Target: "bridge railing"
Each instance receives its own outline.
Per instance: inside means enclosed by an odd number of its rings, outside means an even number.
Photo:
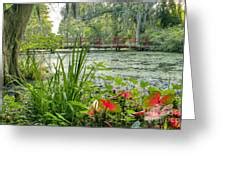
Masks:
[[[116,47],[123,47],[127,48],[140,46],[138,47],[147,47],[147,48],[151,46],[150,40],[147,38],[142,38],[138,40],[136,38],[132,38],[115,36],[116,37],[111,37],[113,38],[107,41],[104,39],[100,37],[92,38],[79,37],[77,40],[79,45],[81,46],[85,46],[88,45],[91,47],[97,47],[95,48],[101,47],[105,47],[103,46],[109,47],[107,46]],[[65,41],[64,40],[62,46],[70,46],[74,45],[74,39],[69,39]]]

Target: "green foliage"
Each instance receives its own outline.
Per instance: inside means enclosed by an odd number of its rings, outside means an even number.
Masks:
[[[3,124],[9,124],[26,125],[31,123],[27,120],[25,106],[23,103],[16,101],[14,96],[5,95],[3,99],[2,111],[0,113],[0,123]]]
[[[73,51],[69,61],[69,68],[66,70],[63,63],[64,58],[59,56],[57,64],[54,66],[55,70],[53,74],[48,79],[40,77],[38,62],[33,58],[26,59],[27,67],[32,67],[34,76],[33,81],[22,80],[17,84],[19,85],[16,97],[5,95],[4,100],[3,110],[0,114],[1,122],[5,124],[34,125],[65,126],[78,126],[101,127],[112,127],[145,128],[152,127],[154,128],[169,129],[179,128],[179,117],[172,115],[174,108],[179,112],[181,105],[181,94],[177,94],[177,90],[181,90],[182,86],[175,84],[170,85],[168,89],[164,90],[151,86],[148,82],[144,81],[139,82],[135,79],[131,78],[114,77],[110,76],[101,76],[97,77],[95,73],[97,69],[104,69],[103,63],[96,63],[86,66],[87,56],[87,49],[78,49]],[[161,109],[166,111],[164,116],[152,121],[146,120],[149,115],[145,115],[154,108],[145,106],[146,100],[152,100],[152,95],[157,93],[161,94],[158,99],[153,99],[154,102],[165,99]],[[94,83],[97,79],[101,80],[105,83],[100,86]],[[169,107],[169,111],[165,108]],[[128,90],[122,90],[126,88]]]
[[[41,3],[39,4],[35,4],[34,8],[33,8],[31,16],[28,23],[26,27],[26,29],[23,40],[29,40],[30,37],[35,35],[38,36],[47,36],[50,32],[51,34],[51,29],[52,25],[51,21],[49,19],[48,6],[45,4]]]
[[[92,84],[88,83],[94,71],[94,67],[89,69],[85,66],[86,61],[86,57],[87,49],[78,50],[74,51],[70,59],[68,70],[65,70],[63,62],[63,58],[58,57],[58,61],[55,66],[55,73],[52,77],[47,80],[43,81],[40,76],[36,76],[34,83],[23,82],[22,85],[26,92],[29,97],[29,105],[30,111],[40,118],[36,118],[41,122],[38,122],[42,124],[55,125],[53,124],[62,125],[82,125],[81,119],[77,119],[77,117],[84,117],[88,115],[81,114],[81,112],[87,110],[87,106],[82,103],[89,103],[90,98],[89,95],[90,91],[92,91]]]
[[[51,32],[52,27],[52,23],[49,19],[48,5],[40,3],[42,4],[36,4],[33,9],[31,16],[28,23],[20,45],[20,49],[24,52],[35,49],[42,49],[54,51],[58,48],[62,48],[62,38],[64,37],[55,34]]]
[[[177,5],[174,0],[169,0],[168,2],[165,0],[163,0],[157,5],[156,10],[156,16],[157,24],[162,28],[171,27],[177,25],[182,24],[184,19],[182,17],[182,9],[180,4]]]
[[[155,29],[148,29],[145,34],[145,36],[149,37],[151,39],[150,42],[152,45],[152,50],[158,51],[171,52],[183,52],[184,44],[184,33],[183,26],[173,26],[175,27],[170,27],[166,29],[159,29],[161,28]]]
[[[8,3],[4,3],[3,6],[4,11],[8,10],[13,4]]]
[[[100,43],[107,44],[112,44],[114,37],[120,37],[123,42],[124,43],[128,44],[130,38],[138,38],[137,41],[141,38],[145,39],[145,41],[153,43],[152,50],[157,50],[173,52],[181,52],[183,39],[184,10],[181,4],[177,4],[172,0],[166,1],[164,0],[155,6],[153,3],[97,3],[94,4],[90,3],[68,3],[62,11],[63,18],[60,23],[59,32],[62,36],[58,36],[51,33],[51,29],[52,25],[48,16],[48,6],[44,4],[36,5],[33,9],[33,11],[21,44],[21,50],[24,51],[31,49],[49,49],[53,51],[58,48],[62,48],[66,45],[71,45],[72,40],[79,38],[88,45],[92,42],[93,43],[97,42],[99,38]]]
[[[64,64],[64,58],[59,56],[53,72],[46,77],[45,74],[49,70],[34,56],[28,56],[20,61],[20,70],[23,76],[22,81],[15,80],[20,89],[13,96],[5,95],[3,108],[0,114],[1,122],[4,123],[24,125],[76,126],[107,127],[156,128],[167,129],[180,128],[179,123],[180,115],[173,115],[175,109],[178,113],[181,108],[181,95],[176,92],[182,89],[181,85],[169,85],[167,90],[163,90],[156,87],[151,86],[149,82],[141,81],[131,78],[126,79],[119,76],[115,77],[109,76],[98,76],[95,74],[96,70],[106,69],[103,63],[93,63],[93,65],[87,65],[87,49],[79,49],[74,49],[69,61],[69,66],[66,71]],[[155,7],[151,4],[143,3],[136,3],[127,5],[126,3],[99,3],[93,4],[89,3],[77,4],[67,6],[63,12],[65,18],[61,21],[59,32],[61,36],[51,33],[51,23],[48,17],[48,7],[44,5],[34,8],[32,15],[21,44],[21,51],[29,53],[30,51],[38,49],[49,49],[53,51],[64,46],[63,41],[82,37],[90,40],[94,40],[99,37],[106,43],[111,43],[114,36],[130,38],[138,37],[147,38],[152,45],[152,50],[171,52],[183,52],[183,47],[184,31],[183,22],[184,12],[180,5],[176,5],[174,1],[170,0],[169,3],[162,2]],[[157,110],[159,114],[163,112],[163,116],[156,118],[151,114]],[[100,80],[101,84],[97,84],[95,80]],[[68,10],[69,7],[74,10]],[[151,104],[155,102],[154,106]]]
[[[173,0],[165,1],[165,0],[155,5],[152,3],[110,3],[106,4],[100,3],[93,4],[87,3],[76,3],[80,6],[76,8],[77,14],[75,18],[72,11],[65,8],[61,11],[64,17],[60,24],[59,33],[64,36],[64,42],[69,43],[71,39],[82,38],[87,43],[94,43],[99,40],[101,44],[112,44],[114,37],[120,37],[120,41],[126,44],[131,43],[129,39],[134,38],[141,44],[145,41],[150,42],[152,50],[172,52],[182,52],[183,41],[184,37],[183,35],[184,29],[184,11],[181,4],[176,4]]]
[[[29,81],[32,80],[37,80],[44,79],[48,72],[48,70],[44,63],[45,62],[41,59],[38,60],[33,53],[33,55],[30,55],[29,52],[26,56],[26,57],[20,59],[19,62],[19,68],[22,78]]]
[[[51,50],[52,52],[59,48],[61,48],[62,44],[62,36],[56,35],[52,33],[48,33],[50,34],[44,36],[42,35],[33,35],[26,40],[21,43],[21,51],[25,51],[24,52],[35,49],[40,49]]]

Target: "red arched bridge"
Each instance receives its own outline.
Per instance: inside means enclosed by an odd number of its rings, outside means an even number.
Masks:
[[[151,44],[148,38],[141,38],[138,40],[135,38],[116,37],[114,37],[110,40],[106,41],[105,39],[101,38],[96,38],[90,39],[92,38],[85,38],[81,37],[77,39],[77,47],[85,47],[87,46],[91,48],[100,49],[114,49],[117,51],[119,51],[121,49],[128,49],[145,50],[149,50],[151,46]],[[69,49],[74,47],[74,39],[68,39],[68,40],[63,42],[62,46],[66,49]]]

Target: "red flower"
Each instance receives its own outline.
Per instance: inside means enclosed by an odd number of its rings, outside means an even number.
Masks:
[[[118,107],[117,104],[114,103],[109,100],[101,99],[100,102],[101,102],[103,107],[108,110],[112,112],[113,112],[117,111]]]
[[[165,104],[169,101],[170,97],[171,96],[165,95],[167,96],[163,96],[160,100],[160,102],[159,100],[160,104]]]
[[[161,104],[159,105],[164,105],[168,103],[171,97],[167,95],[161,97],[161,94],[158,92],[157,92],[153,94],[147,98],[145,102],[148,107],[151,107],[157,105]]]
[[[174,115],[172,116],[180,117],[181,116],[181,112],[177,109],[173,109],[172,114]]]
[[[180,128],[181,125],[180,120],[181,119],[175,118],[170,118],[169,121],[170,125],[174,128],[178,128],[176,129]]]
[[[120,96],[126,99],[131,99],[132,97],[132,93],[128,91],[125,91],[121,93],[120,92]]]

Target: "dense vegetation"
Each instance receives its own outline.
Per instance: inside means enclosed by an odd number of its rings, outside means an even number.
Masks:
[[[144,81],[140,82],[132,78],[122,79],[121,77],[103,76],[96,76],[95,72],[99,69],[104,69],[104,66],[100,64],[86,65],[86,49],[74,51],[70,58],[70,65],[66,71],[63,62],[63,58],[59,57],[58,62],[55,66],[55,73],[45,77],[41,62],[36,61],[34,57],[30,56],[24,61],[22,67],[27,69],[25,73],[28,75],[19,81],[15,79],[19,89],[14,89],[17,97],[8,95],[5,95],[4,99],[3,112],[0,116],[1,122],[5,124],[34,125],[49,125],[98,127],[112,127],[151,128],[174,129],[180,128],[180,115],[181,99],[180,86],[173,84],[168,84],[168,88],[163,90],[155,87]],[[103,86],[98,86],[94,83],[96,79],[100,79],[104,81]],[[33,79],[32,83],[27,79]],[[127,86],[127,90],[121,90],[126,88]]]
[[[59,33],[62,35],[66,35],[64,38],[66,42],[77,37],[81,37],[85,39],[91,41],[94,39],[100,38],[103,44],[107,44],[112,43],[112,40],[116,37],[123,39],[136,39],[137,43],[142,43],[142,41],[146,41],[152,46],[151,50],[154,50],[170,52],[183,52],[183,30],[184,16],[182,8],[180,4],[176,5],[174,1],[170,0],[169,3],[163,2],[158,4],[146,3],[133,3],[129,4],[125,3],[105,4],[102,3],[93,5],[87,3],[79,4],[79,9],[77,6],[76,14],[71,10],[69,10],[65,7],[62,11],[64,18],[60,24]]]
[[[158,4],[148,3],[116,3],[112,4],[106,3],[78,3],[74,6],[71,4],[67,4],[61,11],[63,18],[60,24],[58,35],[51,34],[51,23],[48,17],[48,8],[45,4],[39,5],[38,10],[34,8],[22,42],[21,50],[25,51],[31,49],[49,49],[54,50],[57,48],[61,48],[68,45],[68,43],[73,43],[75,39],[81,39],[86,43],[95,43],[98,41],[103,44],[112,44],[115,38],[119,39],[125,44],[132,40],[138,44],[147,43],[152,51],[179,52],[183,52],[184,26],[183,28],[184,20],[184,12],[180,4],[176,5],[174,1],[170,0],[169,3],[163,2]]]
[[[25,35],[24,33],[23,39],[20,45],[21,52],[25,52],[32,49],[45,49],[49,50],[54,51],[55,49],[62,48],[62,36],[54,34],[51,30],[52,26],[52,24],[49,18],[48,6],[44,4],[38,4],[40,5],[36,5],[32,12],[30,19],[26,28]]]
[[[9,12],[9,16],[4,18],[6,20],[13,20],[10,14],[19,12],[20,15],[26,15],[20,10],[25,9],[31,14],[25,18],[23,29],[18,32],[19,36],[13,41],[7,41],[7,39],[12,33],[4,32],[4,56],[7,60],[5,67],[5,80],[4,102],[0,116],[0,123],[5,124],[29,125],[72,126],[101,127],[155,128],[168,129],[176,129],[180,128],[181,110],[181,85],[166,82],[167,88],[156,87],[149,82],[143,80],[139,81],[131,77],[123,78],[119,76],[113,78],[111,75],[101,76],[96,74],[97,71],[106,69],[103,63],[97,63],[87,64],[87,54],[90,49],[86,47],[96,41],[106,44],[111,43],[116,38],[124,39],[124,43],[126,44],[135,39],[134,44],[139,47],[142,43],[148,43],[151,51],[183,52],[184,26],[184,12],[181,4],[176,4],[173,0],[163,1],[160,3],[67,3],[61,12],[63,18],[60,24],[58,35],[51,32],[52,24],[48,15],[48,6],[44,4],[25,6],[27,5],[11,5],[7,4],[4,8],[4,13]],[[39,49],[44,50],[49,50],[57,55],[57,62],[54,66],[54,71],[52,71],[46,62],[35,55]],[[66,69],[63,58],[55,51],[58,49],[63,49],[73,42],[73,52],[69,56],[69,67]],[[81,40],[86,40],[86,46],[81,48]],[[25,53],[27,57],[20,57],[20,53]],[[96,80],[101,80],[102,84],[98,84]],[[13,43],[13,49],[8,43]],[[4,28],[8,28],[7,21]],[[137,48],[134,50],[141,50],[143,49]],[[17,32],[17,29],[11,30]]]

